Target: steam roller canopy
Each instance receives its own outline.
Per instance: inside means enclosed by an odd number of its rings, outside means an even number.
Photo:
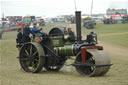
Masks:
[[[87,65],[83,66],[76,66],[76,70],[81,74],[83,75],[94,76],[100,76],[106,74],[108,72],[110,68],[111,62],[109,57],[104,51],[95,49],[89,49],[91,50],[87,50],[86,59],[86,63],[89,63],[88,67]],[[76,62],[80,62],[81,60],[81,54],[79,54],[76,60]]]

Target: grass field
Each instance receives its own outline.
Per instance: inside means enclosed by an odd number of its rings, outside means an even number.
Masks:
[[[22,71],[19,64],[18,59],[16,58],[18,55],[18,51],[16,48],[16,41],[15,43],[16,36],[16,32],[7,32],[3,34],[3,38],[4,39],[0,40],[0,85],[128,85],[128,24],[123,24],[105,25],[101,24],[103,23],[98,23],[96,26],[96,28],[92,30],[82,29],[83,36],[84,36],[91,31],[93,31],[97,33],[98,34],[99,44],[99,45],[103,45],[106,52],[110,55],[112,63],[114,64],[111,68],[109,72],[104,76],[98,77],[85,77],[80,75],[75,71],[74,67],[69,67],[64,66],[59,72],[51,72],[43,71],[37,74],[27,73]],[[47,24],[44,30],[46,32],[50,31],[48,30],[55,26],[64,26],[68,27],[68,24],[59,23],[55,23],[53,24]],[[73,25],[69,25],[69,27],[76,27]],[[71,62],[66,62],[69,63]]]

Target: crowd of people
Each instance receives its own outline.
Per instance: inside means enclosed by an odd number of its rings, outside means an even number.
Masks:
[[[24,24],[26,25],[23,27],[18,28],[17,33],[18,31],[16,42],[19,43],[24,43],[32,41],[31,40],[31,35],[34,36],[35,34],[39,34],[38,33],[42,34],[44,33],[40,31],[43,29],[38,29],[37,27],[37,23],[34,23],[33,26],[32,31],[29,26],[30,26],[30,22],[29,24],[28,22]]]

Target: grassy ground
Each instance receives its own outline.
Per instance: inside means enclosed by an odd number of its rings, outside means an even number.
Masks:
[[[101,41],[107,42],[107,43],[119,45],[124,47],[128,47],[128,37],[127,39],[128,35],[128,24],[119,24],[105,25],[101,23],[97,24],[98,25],[94,28],[96,29],[90,30],[89,30],[82,28],[85,29],[81,31],[84,31],[82,32],[86,34],[90,32],[91,31],[93,31],[97,33],[98,35],[98,39]]]
[[[80,75],[75,71],[74,67],[68,67],[64,66],[61,70],[60,72],[50,72],[42,71],[41,73],[35,74],[23,72],[20,68],[20,66],[17,58],[16,57],[18,56],[18,52],[15,46],[16,46],[15,40],[16,38],[16,32],[8,32],[3,34],[3,38],[0,42],[0,85],[52,85],[50,84],[57,85],[128,85],[128,41],[128,24],[122,24],[108,25],[104,25],[100,23],[98,25],[97,23],[96,29],[90,30],[84,29],[83,27],[82,31],[84,35],[92,31],[96,32],[100,41],[99,44],[104,46],[106,52],[110,55],[113,65],[110,70],[105,76],[99,77],[85,77]],[[49,32],[47,31],[56,25],[57,26],[63,26],[66,24],[60,23],[55,23],[53,24],[47,24],[47,25],[44,29],[44,31]],[[70,27],[75,27],[72,25],[70,25]],[[66,26],[68,26],[67,23]]]

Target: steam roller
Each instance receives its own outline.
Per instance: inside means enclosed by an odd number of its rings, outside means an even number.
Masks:
[[[41,34],[34,34],[36,35],[32,38],[31,42],[23,43],[22,44],[18,43],[19,46],[16,47],[20,48],[19,57],[19,61],[21,66],[24,71],[33,73],[37,73],[41,71],[42,69],[43,68],[48,71],[59,71],[63,66],[68,59],[72,59],[73,56],[75,59],[73,63],[70,65],[75,67],[77,72],[82,75],[87,76],[101,76],[106,74],[109,70],[111,65],[112,65],[109,57],[104,51],[102,46],[98,46],[97,38],[97,34],[93,33],[95,32],[90,32],[87,36],[85,40],[82,40],[81,33],[81,13],[80,11],[76,11],[76,37],[75,34],[70,28],[62,27],[55,27],[50,30],[48,34],[45,33]]]

